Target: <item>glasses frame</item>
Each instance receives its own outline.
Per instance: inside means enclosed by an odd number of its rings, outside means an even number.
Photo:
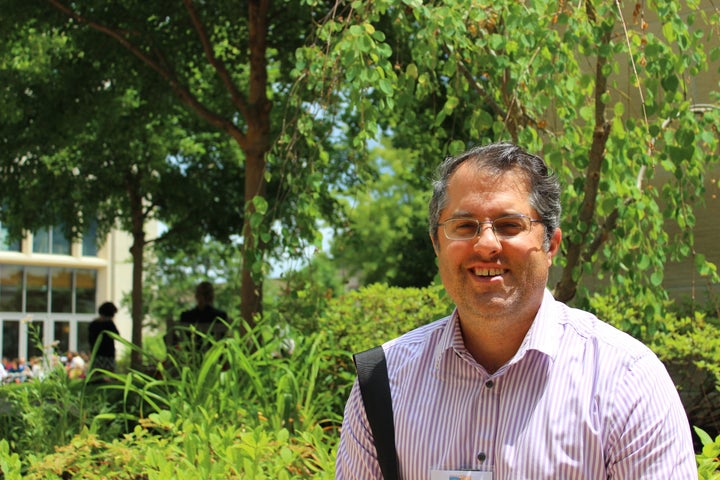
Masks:
[[[445,237],[450,240],[457,241],[468,241],[476,239],[481,234],[484,225],[490,225],[494,236],[498,241],[503,240],[509,240],[527,235],[532,229],[532,223],[542,223],[541,219],[535,219],[523,214],[513,214],[511,215],[505,215],[489,221],[481,221],[474,218],[468,218],[462,217],[449,219],[441,223],[437,223],[438,227],[442,227]],[[515,218],[523,218],[529,221],[530,227],[519,234],[511,236],[501,235],[498,234],[495,227],[495,222],[499,220],[510,219],[514,219]],[[473,236],[466,238],[454,238],[449,235],[446,228],[446,224],[456,221],[464,221],[473,222],[477,224],[476,230]]]

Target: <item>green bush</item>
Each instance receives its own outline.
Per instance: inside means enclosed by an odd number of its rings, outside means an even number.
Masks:
[[[331,333],[336,346],[342,350],[355,353],[379,345],[415,328],[443,317],[452,312],[452,305],[441,286],[435,285],[424,288],[409,288],[389,287],[383,284],[373,284],[331,300],[319,320],[320,329]]]
[[[716,437],[714,441],[706,432],[699,428],[695,428],[696,433],[700,439],[703,446],[701,452],[696,456],[698,465],[699,480],[720,480],[720,461],[718,457],[720,457],[720,436]]]
[[[18,384],[5,385],[0,390],[0,438],[5,439],[14,450],[20,452],[51,453],[56,446],[65,445],[76,434],[85,428],[93,428],[92,423],[94,417],[117,409],[121,402],[121,397],[111,395],[82,380],[70,380],[63,366],[59,365],[47,373],[42,380],[34,380]],[[106,435],[117,435],[122,431],[123,425],[113,422],[107,422],[102,427]]]
[[[29,469],[20,477],[20,463],[9,454],[6,463],[1,465],[5,473],[5,478],[23,478],[27,480],[44,480],[74,478],[117,480],[132,478],[155,479],[256,479],[331,478],[331,454],[317,455],[325,451],[326,436],[318,426],[294,437],[285,428],[275,431],[263,425],[249,427],[242,423],[231,425],[209,417],[202,423],[189,422],[178,419],[173,421],[169,412],[151,415],[122,438],[108,441],[86,430],[75,436],[68,445],[58,448],[55,453],[41,457],[34,454],[28,454]],[[0,454],[9,453],[6,445],[0,445]]]
[[[670,374],[678,387],[685,409],[692,424],[714,434],[720,433],[720,371],[720,330],[716,324],[708,320],[704,313],[696,312],[694,316],[677,318],[667,317],[667,330],[656,335],[650,345],[665,364]]]
[[[74,434],[57,444],[53,453],[28,446],[29,438],[38,443],[38,435],[46,431],[43,425],[28,423],[27,440],[0,443],[0,454],[5,460],[0,465],[3,478],[51,479],[80,477],[89,479],[162,478],[281,478],[331,478],[334,467],[334,453],[343,406],[351,379],[337,374],[339,352],[329,348],[326,336],[320,332],[310,336],[296,336],[292,355],[282,349],[283,340],[267,322],[261,322],[249,335],[241,338],[236,324],[230,326],[233,334],[220,340],[204,337],[210,348],[199,358],[183,348],[166,353],[164,363],[147,356],[148,370],[123,373],[100,372],[111,381],[93,387],[107,396],[122,399],[120,405],[84,419],[73,418]],[[75,393],[69,383],[57,382],[67,395],[76,393],[79,404],[87,401],[89,383]],[[25,404],[31,414],[42,412],[39,404],[32,402]],[[108,427],[124,425],[122,433]]]

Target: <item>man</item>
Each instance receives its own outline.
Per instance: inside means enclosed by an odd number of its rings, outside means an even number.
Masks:
[[[189,333],[187,329],[192,325],[197,330],[205,334],[210,334],[213,338],[218,339],[225,335],[227,331],[228,316],[226,312],[214,307],[214,289],[212,284],[206,280],[197,285],[195,292],[195,299],[197,304],[193,309],[187,310],[181,313],[180,320],[178,324],[182,328],[181,332]],[[183,341],[188,341],[192,343],[200,350],[207,348],[208,344],[204,339],[197,336],[188,336],[181,333],[179,337],[185,337]]]
[[[91,365],[91,370],[101,369],[111,372],[115,372],[116,366],[116,357],[115,340],[110,334],[120,335],[114,321],[114,317],[119,309],[111,302],[104,302],[98,309],[99,317],[95,318],[90,324],[88,328],[88,333],[90,345],[93,350],[93,355]]]
[[[197,285],[195,293],[195,297],[197,304],[193,309],[182,312],[180,322],[188,324],[196,324],[211,323],[219,318],[227,321],[227,312],[214,308],[214,290],[213,286],[210,282],[204,281]]]
[[[390,382],[399,470],[402,480],[467,478],[482,479],[679,479],[698,478],[690,429],[676,390],[661,361],[643,344],[586,313],[557,302],[546,288],[549,269],[561,245],[559,183],[541,159],[511,144],[493,144],[450,158],[441,165],[430,204],[430,235],[438,260],[441,279],[457,310],[450,316],[417,329],[383,345]],[[337,479],[382,479],[371,432],[356,380],[346,406],[336,466]]]

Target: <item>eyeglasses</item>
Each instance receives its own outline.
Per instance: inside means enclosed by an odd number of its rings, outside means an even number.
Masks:
[[[451,240],[471,240],[480,234],[483,225],[491,225],[493,232],[498,240],[506,240],[525,235],[530,232],[533,223],[541,223],[542,221],[538,219],[533,219],[525,215],[520,214],[516,215],[510,215],[501,217],[491,221],[482,221],[472,218],[454,218],[438,224],[444,231],[446,237]]]

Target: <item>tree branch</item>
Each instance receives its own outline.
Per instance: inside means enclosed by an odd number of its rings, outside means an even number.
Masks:
[[[216,56],[206,30],[193,4],[193,0],[182,0],[187,10],[194,28],[197,33],[207,60],[214,69],[230,94],[233,103],[244,118],[248,118],[247,103],[242,93],[238,90],[231,77],[223,61]]]
[[[575,296],[577,289],[577,278],[573,278],[573,272],[580,264],[584,256],[584,246],[594,219],[605,148],[611,130],[610,125],[605,118],[606,105],[603,99],[607,89],[607,77],[603,72],[603,68],[607,63],[607,58],[598,54],[596,66],[596,80],[594,102],[595,106],[594,117],[595,126],[592,143],[589,154],[589,162],[583,192],[583,199],[578,220],[578,226],[582,228],[580,240],[576,242],[569,240],[567,251],[565,255],[566,263],[562,276],[555,288],[556,298],[561,301],[569,301]],[[612,36],[612,28],[606,27],[598,49],[603,45],[608,45]]]
[[[170,69],[163,66],[145,53],[133,43],[126,38],[120,31],[94,21],[82,15],[58,0],[46,0],[53,6],[67,16],[88,27],[112,38],[129,51],[136,57],[166,80],[175,94],[188,106],[201,117],[217,128],[230,134],[242,148],[248,144],[244,133],[231,121],[213,112],[198,100]]]

